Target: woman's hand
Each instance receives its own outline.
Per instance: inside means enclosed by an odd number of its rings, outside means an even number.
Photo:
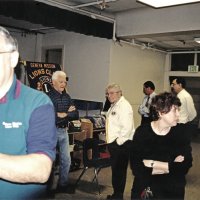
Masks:
[[[169,169],[168,162],[157,161],[153,160],[148,160],[144,159],[143,162],[145,166],[153,169],[152,171],[152,175],[157,174],[165,174],[169,173]]]
[[[146,167],[152,168],[152,163],[154,163],[154,161],[152,160],[148,160],[144,159],[143,162]]]
[[[152,173],[152,175],[164,174],[167,173],[163,170],[161,170],[153,168]]]
[[[183,162],[184,160],[184,156],[180,155],[176,157],[174,161],[175,162]]]

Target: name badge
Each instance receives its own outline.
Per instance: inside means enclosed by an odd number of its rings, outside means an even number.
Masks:
[[[112,115],[116,115],[116,112],[114,111],[110,114]]]

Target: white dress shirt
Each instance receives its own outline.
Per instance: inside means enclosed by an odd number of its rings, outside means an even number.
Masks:
[[[197,114],[192,97],[185,89],[182,89],[177,95],[177,96],[180,100],[181,101],[181,105],[179,115],[180,113],[179,119],[179,123],[184,123],[184,124],[191,121],[195,118]]]
[[[154,92],[149,95],[145,95],[143,99],[142,103],[139,107],[138,112],[139,114],[145,117],[149,117],[149,111],[150,113],[149,108],[152,101],[152,98],[157,94]],[[148,98],[148,96],[149,97],[149,101]],[[147,101],[148,100],[148,103]]]
[[[122,96],[121,96],[119,100],[116,103],[112,104],[110,108],[107,113],[106,122],[106,133],[107,143],[111,143],[116,140],[118,145],[121,145],[128,140],[132,140],[133,138],[134,130],[133,111],[131,106],[129,102]]]

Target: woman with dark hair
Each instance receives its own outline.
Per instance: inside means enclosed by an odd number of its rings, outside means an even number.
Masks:
[[[154,97],[150,109],[150,114],[153,120],[150,124],[140,126],[136,129],[132,144],[131,157],[131,168],[134,176],[134,180],[132,190],[131,199],[142,199],[146,195],[153,196],[153,199],[184,199],[186,181],[185,176],[192,165],[192,160],[190,140],[187,136],[188,135],[182,125],[177,125],[179,114],[180,101],[173,93],[164,92]]]

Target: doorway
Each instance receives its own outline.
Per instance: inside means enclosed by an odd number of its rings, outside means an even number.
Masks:
[[[48,63],[52,63],[59,64],[61,67],[62,69],[63,63],[63,46],[58,46],[60,47],[44,47],[42,51],[42,62]]]

